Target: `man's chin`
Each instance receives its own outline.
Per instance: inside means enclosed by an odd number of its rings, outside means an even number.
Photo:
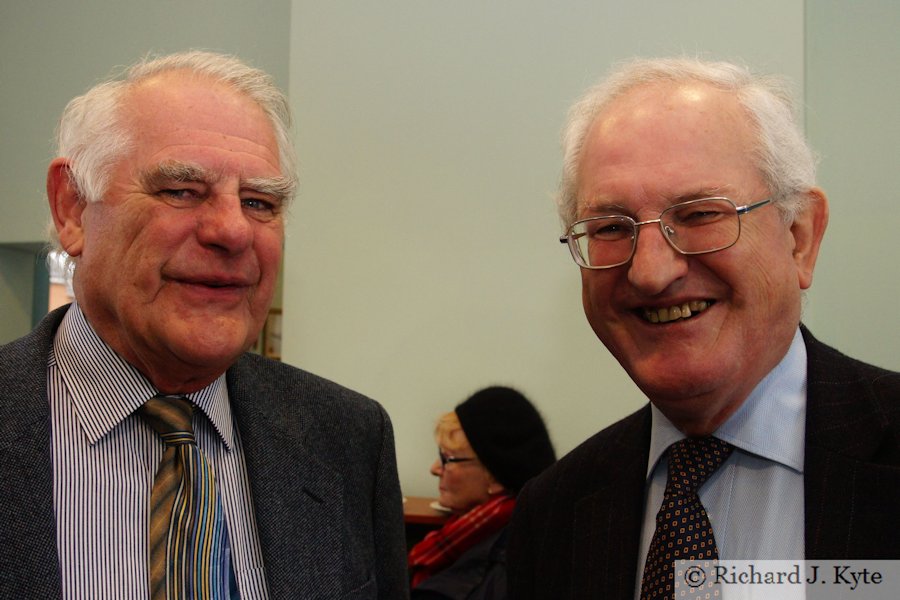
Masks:
[[[171,346],[175,355],[185,364],[207,369],[221,368],[222,373],[242,354],[252,345],[257,337],[248,335],[246,331],[225,331],[209,327],[204,329],[194,331],[182,336],[178,340],[173,340]]]
[[[712,369],[708,361],[701,361],[702,364],[692,365],[685,361],[680,362],[676,357],[670,360],[664,360],[645,363],[626,369],[631,377],[642,391],[652,400],[658,399],[673,402],[683,399],[706,395],[715,391],[722,377],[721,369]]]

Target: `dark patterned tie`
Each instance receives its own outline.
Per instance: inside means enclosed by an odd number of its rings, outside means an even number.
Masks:
[[[149,570],[151,600],[167,600],[224,598],[223,585],[227,585],[229,573],[225,571],[224,553],[227,542],[221,505],[218,498],[211,466],[196,444],[192,427],[193,405],[183,397],[158,396],[148,400],[138,412],[164,440],[165,448],[151,491],[149,529]]]
[[[668,450],[668,479],[662,504],[656,518],[656,528],[649,549],[641,584],[641,600],[671,600],[675,596],[673,563],[677,560],[718,560],[718,553],[710,522],[698,496],[698,490],[709,477],[727,458],[734,449],[731,445],[713,437],[700,438],[688,438],[675,443]],[[718,591],[714,590],[710,597],[718,596]]]

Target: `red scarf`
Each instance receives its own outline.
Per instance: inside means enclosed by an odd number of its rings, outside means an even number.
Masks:
[[[462,515],[452,517],[439,529],[431,532],[409,552],[408,563],[412,577],[411,584],[414,588],[429,577],[452,564],[465,552],[478,543],[501,530],[510,520],[515,504],[515,496],[503,494],[491,499],[479,505]]]

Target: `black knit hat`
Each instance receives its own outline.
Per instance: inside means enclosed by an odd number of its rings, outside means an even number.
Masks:
[[[479,459],[499,483],[512,492],[518,492],[527,481],[555,462],[555,453],[543,420],[533,405],[520,393],[510,388],[497,386],[480,390],[456,407],[455,411],[466,437]]]

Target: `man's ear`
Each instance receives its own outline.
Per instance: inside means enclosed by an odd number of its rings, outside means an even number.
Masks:
[[[78,192],[70,171],[68,159],[62,158],[56,158],[50,164],[47,176],[47,194],[52,217],[62,247],[69,255],[74,257],[80,255],[83,250],[83,235],[82,216],[86,203]]]
[[[794,240],[793,258],[797,267],[799,284],[801,289],[807,289],[812,285],[813,273],[821,242],[827,226],[829,215],[827,199],[823,191],[818,188],[812,188],[807,192],[805,201],[790,227]]]

